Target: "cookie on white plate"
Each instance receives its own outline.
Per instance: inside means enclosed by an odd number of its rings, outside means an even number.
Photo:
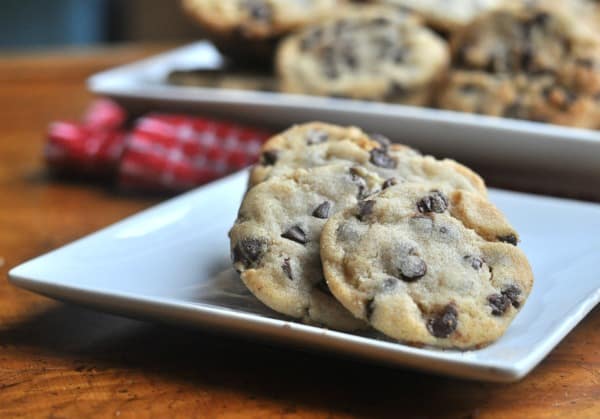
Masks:
[[[324,281],[319,252],[321,230],[327,219],[336,212],[356,204],[359,200],[380,189],[384,180],[376,174],[349,162],[339,162],[329,165],[307,169],[297,169],[285,175],[272,177],[250,189],[244,198],[236,221],[229,234],[234,267],[241,275],[242,281],[257,298],[275,311],[310,323],[342,330],[353,330],[366,327],[365,323],[357,319],[332,297]]]
[[[466,191],[459,191],[424,183],[405,183],[393,186],[331,217],[326,224],[321,235],[321,257],[327,283],[334,296],[354,315],[390,337],[411,344],[464,349],[481,347],[500,338],[528,297],[534,279],[525,254],[517,248],[518,235],[499,211],[481,195]]]
[[[261,159],[252,169],[250,177],[250,186],[255,185],[270,177],[280,175],[299,168],[316,167],[342,161],[350,162],[360,165],[384,178],[387,186],[398,182],[428,180],[450,185],[455,188],[473,191],[486,196],[487,191],[483,180],[470,169],[450,159],[438,160],[431,156],[424,156],[409,147],[395,143],[380,134],[368,134],[356,127],[347,127],[317,122],[312,122],[294,126],[271,138],[263,145]]]

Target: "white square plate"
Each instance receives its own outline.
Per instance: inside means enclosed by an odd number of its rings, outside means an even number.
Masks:
[[[427,153],[453,158],[478,169],[485,169],[488,175],[501,176],[503,181],[509,180],[511,185],[520,185],[530,189],[545,190],[548,184],[548,177],[552,176],[552,193],[563,192],[572,196],[577,193],[590,194],[589,183],[600,182],[600,131],[586,130],[533,122],[384,103],[257,91],[178,86],[167,83],[167,75],[174,70],[199,69],[216,69],[222,67],[223,59],[210,43],[198,42],[151,58],[96,74],[88,80],[88,86],[94,93],[110,96],[137,110],[171,109],[214,114],[230,119],[244,120],[278,129],[286,128],[292,124],[315,120],[323,120],[339,124],[358,125],[368,131],[381,133],[398,142],[409,144]]]
[[[357,356],[375,361],[475,379],[495,381],[512,381],[525,377],[554,347],[600,300],[600,275],[596,266],[600,249],[600,205],[493,190],[490,197],[506,214],[521,234],[522,247],[530,259],[536,279],[530,298],[502,338],[485,349],[462,352],[421,348],[300,324],[281,317],[264,307],[247,292],[230,266],[227,232],[236,216],[239,203],[246,186],[247,172],[240,172],[149,209],[82,239],[12,269],[8,275],[16,285],[48,296],[130,316],[207,327],[279,341],[301,348],[312,348],[337,354]]]

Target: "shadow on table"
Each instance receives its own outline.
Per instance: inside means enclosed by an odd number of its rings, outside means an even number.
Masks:
[[[147,188],[129,188],[119,187],[116,179],[116,175],[111,173],[103,176],[93,175],[87,175],[80,173],[67,170],[59,171],[44,168],[27,173],[23,180],[29,185],[35,186],[44,185],[53,185],[68,188],[86,189],[104,194],[113,197],[125,197],[135,199],[144,199],[163,200],[176,196],[179,192]]]
[[[459,380],[410,371],[371,365],[354,360],[303,352],[284,347],[277,347],[238,338],[223,336],[210,332],[150,324],[95,312],[67,304],[62,304],[22,323],[0,331],[0,344],[41,351],[37,356],[50,355],[72,360],[77,371],[100,370],[110,368],[136,369],[155,376],[204,388],[227,388],[253,399],[281,400],[292,406],[310,406],[340,413],[350,413],[365,416],[384,417],[399,410],[411,417],[433,416],[441,411],[446,415],[468,416],[477,413],[476,407],[483,405],[490,392],[503,386],[499,384],[488,384]]]

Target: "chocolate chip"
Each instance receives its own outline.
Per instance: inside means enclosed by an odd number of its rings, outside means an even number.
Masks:
[[[387,91],[385,94],[385,96],[387,100],[391,100],[403,97],[407,95],[409,91],[406,87],[397,82],[392,82]]]
[[[272,17],[272,11],[268,4],[261,0],[246,0],[242,2],[242,7],[246,9],[252,19],[265,22],[271,21]]]
[[[443,213],[448,207],[448,200],[446,196],[442,193],[438,191],[434,190],[428,195],[423,198],[417,202],[417,208],[419,212],[424,213],[429,213],[433,212],[438,213]]]
[[[370,138],[380,144],[383,149],[387,149],[391,143],[391,141],[385,136],[381,134],[377,133],[373,133],[369,134]]]
[[[395,185],[398,183],[396,178],[392,177],[392,178],[387,179],[383,182],[382,186],[382,190],[384,190],[390,187],[391,186]]]
[[[547,86],[542,89],[542,94],[546,100],[550,99],[551,96],[553,91],[554,91],[554,86]]]
[[[507,107],[504,111],[503,116],[507,118],[511,118],[520,119],[524,117],[522,115],[524,111],[522,103],[518,101],[515,101]]]
[[[362,201],[358,203],[358,213],[357,218],[361,221],[365,221],[368,216],[372,213],[375,202],[374,200],[368,200],[366,201]]]
[[[521,54],[520,59],[521,60],[520,64],[522,69],[524,70],[528,70],[531,66],[533,62],[534,56],[533,52],[530,47],[525,47]]]
[[[483,261],[482,258],[475,256],[471,255],[467,255],[463,257],[463,258],[466,262],[470,264],[473,269],[477,270],[481,269],[483,265]]]
[[[427,326],[428,331],[434,336],[438,338],[446,338],[455,331],[458,325],[458,313],[454,304],[447,304],[442,311],[428,321]]]
[[[307,239],[306,234],[302,228],[297,225],[290,228],[281,235],[281,237],[294,241],[298,243],[303,244],[307,243]]]
[[[477,93],[479,89],[480,88],[476,85],[471,83],[466,83],[460,87],[461,92],[466,94]]]
[[[400,260],[399,272],[402,280],[409,282],[413,282],[423,277],[427,272],[427,266],[424,260],[418,256],[414,255],[408,255]]]
[[[261,154],[261,164],[266,166],[270,166],[275,164],[277,161],[279,152],[276,150],[267,150]]]
[[[352,69],[356,68],[358,62],[356,57],[354,53],[351,49],[345,49],[342,56],[346,65]]]
[[[401,63],[405,60],[406,56],[405,50],[399,49],[395,51],[394,56],[393,58],[395,63]]]
[[[559,87],[554,86],[550,86],[543,89],[542,93],[547,101],[552,105],[560,108],[565,111],[578,99],[577,95],[573,92],[567,89]]]
[[[594,62],[592,59],[588,58],[578,58],[577,60],[576,58],[576,63],[579,67],[580,66],[590,69],[594,68]]]
[[[232,252],[232,257],[235,264],[241,262],[244,266],[246,268],[254,267],[261,259],[266,249],[266,243],[262,240],[254,238],[245,238],[237,243]]]
[[[514,308],[519,308],[521,303],[520,304],[519,298],[522,292],[520,288],[515,285],[510,285],[502,291],[501,290],[502,295],[504,295],[510,301]]]
[[[315,208],[311,215],[317,218],[326,219],[329,217],[329,212],[331,208],[331,204],[329,201],[325,201]]]
[[[323,35],[323,28],[315,28],[302,38],[300,46],[302,51],[306,51],[310,49],[316,45],[321,39]]]
[[[379,16],[379,17],[372,18],[369,23],[374,26],[382,26],[390,24],[391,22],[389,18],[383,16]]]
[[[359,171],[355,168],[353,166],[350,170],[351,178],[352,182],[356,184],[358,188],[358,192],[357,197],[358,199],[362,199],[369,195],[368,194],[367,184],[364,178],[361,177]]]
[[[496,72],[496,62],[494,58],[495,57],[489,57],[489,58],[484,67],[484,70],[488,72],[492,73]]]
[[[372,43],[378,48],[378,52],[377,56],[381,59],[385,59],[394,46],[394,42],[388,38],[378,38]]]
[[[389,291],[395,288],[396,287],[398,283],[398,279],[396,278],[390,277],[385,279],[381,287],[383,291]]]
[[[507,310],[510,305],[510,301],[505,295],[501,294],[492,294],[487,297],[487,300],[492,309],[492,315],[496,316],[500,316],[504,314]]]
[[[577,94],[572,91],[568,90],[565,90],[564,100],[563,107],[566,110],[578,99]]]
[[[508,243],[516,246],[518,242],[518,241],[517,237],[513,234],[508,234],[510,235],[498,236],[497,238],[499,241]]]
[[[368,321],[370,320],[375,309],[375,301],[373,297],[365,302],[365,317]]]
[[[323,69],[325,76],[330,79],[334,79],[339,77],[339,73],[335,59],[335,55],[332,47],[328,47],[324,49],[323,56],[323,60],[324,64]]]
[[[548,22],[550,19],[550,15],[546,12],[539,12],[531,19],[534,25],[545,26]]]
[[[379,167],[386,168],[394,168],[397,166],[397,162],[392,157],[387,154],[386,150],[380,149],[373,149],[370,153],[370,162]]]
[[[350,22],[346,20],[340,20],[335,23],[334,28],[334,32],[336,37],[338,37],[344,33],[350,26]]]
[[[283,271],[290,280],[291,280],[295,279],[293,277],[292,270],[290,262],[290,258],[288,257],[289,258],[285,258],[281,266],[281,267]]]
[[[307,138],[306,140],[308,145],[312,145],[322,143],[328,140],[328,135],[326,132],[314,130],[312,130],[307,133]]]

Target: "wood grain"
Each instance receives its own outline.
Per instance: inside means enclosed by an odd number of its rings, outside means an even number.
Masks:
[[[92,72],[137,58],[161,48],[144,46],[110,50],[6,57],[0,58],[0,265],[0,413],[0,417],[216,417],[221,418],[256,417],[324,418],[329,417],[371,417],[600,418],[600,309],[595,309],[530,376],[516,384],[503,385],[464,381],[296,351],[202,331],[156,325],[111,316],[53,301],[16,288],[6,281],[6,271],[17,264],[91,232],[158,202],[158,198],[122,196],[107,185],[54,179],[46,173],[40,157],[47,123],[56,118],[77,118],[91,97],[85,90],[84,78]]]

